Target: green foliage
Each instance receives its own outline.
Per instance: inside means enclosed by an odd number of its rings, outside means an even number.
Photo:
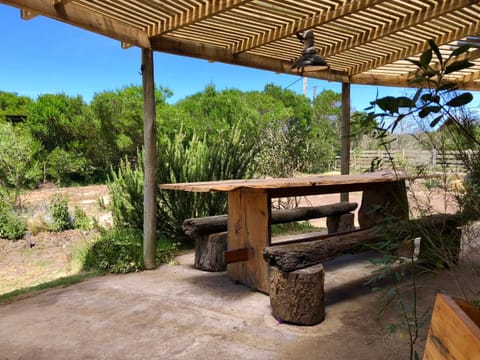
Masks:
[[[47,156],[46,161],[47,166],[46,171],[46,175],[57,183],[64,184],[68,183],[72,176],[82,173],[85,174],[89,172],[88,167],[88,160],[80,154],[75,152],[68,152],[61,148],[57,147],[50,152]]]
[[[200,139],[194,136],[188,141],[184,133],[180,131],[173,140],[163,140],[158,156],[158,183],[167,183],[189,182],[241,178],[249,178],[253,173],[253,159],[256,153],[255,140],[244,136],[239,128],[235,128],[230,132],[225,133],[223,137],[218,138],[216,144],[208,147],[206,138]],[[170,238],[183,238],[182,223],[186,218],[222,214],[226,212],[226,199],[225,194],[196,193],[167,191],[159,191],[157,195],[159,204],[157,211],[157,226],[159,233]],[[116,227],[125,227],[143,230],[143,156],[138,154],[139,164],[133,164],[126,160],[122,161],[118,170],[112,172],[108,185],[111,196],[111,208],[114,223]]]
[[[383,255],[370,261],[378,268],[366,283],[372,286],[373,291],[383,293],[385,302],[389,307],[393,306],[396,310],[398,315],[398,321],[395,323],[390,323],[388,327],[391,333],[401,332],[406,334],[409,340],[410,350],[410,359],[413,360],[415,352],[415,345],[419,337],[419,332],[428,320],[428,310],[422,314],[418,313],[416,290],[417,273],[415,266],[416,261],[414,250],[413,235],[408,233],[405,229],[394,226],[399,221],[394,217],[386,218],[379,227],[383,232],[383,241],[376,245],[375,249]],[[406,289],[403,283],[406,279],[410,280],[412,286]],[[401,256],[402,249],[406,253],[407,257]]]
[[[26,231],[26,227],[25,222],[22,217],[17,214],[16,212],[9,208],[8,204],[2,203],[0,206],[0,238],[6,238],[12,240],[22,239]]]
[[[32,99],[28,97],[22,96],[17,95],[19,94],[1,91],[0,92],[0,120],[5,120],[5,115],[27,115],[29,106],[33,103]]]
[[[388,149],[394,139],[388,135],[393,133],[399,124],[415,119],[442,133],[441,141],[450,135],[459,144],[469,144],[473,150],[472,154],[478,154],[480,142],[471,122],[462,117],[462,110],[474,99],[470,93],[459,93],[456,84],[449,83],[447,74],[469,68],[473,64],[465,60],[457,60],[457,56],[466,52],[469,47],[462,46],[456,49],[445,59],[434,42],[430,41],[430,48],[422,54],[418,60],[409,60],[418,67],[416,82],[419,88],[412,97],[396,97],[388,96],[372,101],[367,116],[368,120],[377,121],[379,125],[376,130],[380,145]],[[415,347],[419,334],[419,330],[428,320],[427,313],[419,313],[417,307],[417,262],[428,268],[452,268],[458,260],[458,255],[460,236],[456,225],[432,226],[425,225],[404,236],[391,231],[395,219],[391,219],[391,224],[386,223],[385,242],[379,245],[379,249],[385,251],[384,256],[374,262],[381,268],[370,280],[371,285],[388,278],[392,284],[384,288],[388,304],[395,304],[399,317],[399,322],[390,326],[392,332],[401,329],[408,334],[410,346],[410,359],[418,358]],[[475,204],[479,203],[480,195],[478,183],[480,172],[480,164],[479,155],[473,155],[469,158],[465,157],[465,165],[470,169],[472,176],[467,184],[464,199],[472,199]],[[421,234],[420,254],[415,258],[413,242],[414,234]],[[400,244],[408,244],[408,259],[399,256]],[[406,290],[405,280],[409,280],[410,287]],[[416,208],[422,214],[426,209]],[[465,209],[462,215],[466,218]],[[428,187],[434,183],[427,183]]]
[[[40,177],[40,173],[36,157],[41,149],[40,144],[31,135],[27,128],[19,125],[15,126],[8,123],[0,124],[0,185],[15,189],[15,198],[14,200],[16,207],[20,207],[20,192],[23,187],[36,185]]]
[[[51,223],[46,227],[52,231],[62,231],[74,228],[73,225],[72,219],[69,212],[67,199],[59,193],[53,195],[50,201],[49,208],[52,219]]]
[[[90,230],[93,228],[92,219],[89,218],[82,209],[77,206],[76,206],[74,210],[73,223],[73,227],[76,229],[86,230]]]
[[[143,228],[143,188],[144,184],[143,159],[142,155],[139,155],[139,162],[136,166],[132,164],[126,159],[121,162],[117,171],[112,170],[108,185],[111,203],[110,208],[111,209],[114,226],[120,228],[132,228],[142,232]]]
[[[43,291],[47,289],[59,288],[60,287],[66,287],[78,283],[87,279],[94,276],[98,276],[100,274],[96,272],[88,272],[59,278],[51,281],[41,283],[41,284],[25,288],[18,289],[10,292],[6,293],[0,295],[0,304],[9,302],[14,300],[15,298],[23,296],[26,294],[30,294]]]
[[[265,86],[264,91],[265,95],[275,100],[277,108],[276,112],[277,116],[264,124],[259,135],[260,145],[260,155],[264,156],[260,164],[263,170],[262,175],[278,177],[288,177],[293,176],[300,172],[312,172],[312,164],[316,164],[324,159],[315,149],[316,140],[315,131],[320,129],[312,118],[312,106],[306,97],[271,84]],[[330,154],[330,161],[334,158],[334,154]],[[328,148],[328,145],[321,149]]]
[[[141,232],[134,229],[114,228],[110,230],[102,232],[98,240],[94,242],[85,255],[83,266],[83,271],[101,271],[115,273],[125,273],[143,270],[143,261],[142,248],[143,236]]]
[[[55,181],[65,182],[67,178],[89,179],[97,171],[103,171],[105,164],[103,156],[103,143],[100,133],[100,124],[94,116],[89,106],[86,105],[80,96],[70,97],[64,94],[47,94],[38,97],[35,103],[31,105],[26,124],[30,129],[34,137],[39,140],[45,150],[44,161],[46,168],[46,174]]]
[[[210,142],[205,137],[201,139],[194,135],[189,141],[181,130],[174,139],[165,141],[162,145],[158,157],[158,182],[163,183],[175,183],[250,178],[253,174],[253,160],[256,154],[256,140],[243,133],[241,128],[236,126],[230,131],[226,132],[216,140],[214,144],[206,145]],[[158,229],[164,234],[173,238],[183,238],[182,223],[187,218],[222,214],[226,212],[226,197],[224,193],[194,193],[178,191],[159,191]]]
[[[91,108],[96,118],[99,122],[99,126],[100,140],[97,145],[101,150],[103,157],[103,162],[106,170],[111,166],[116,168],[122,159],[126,157],[134,160],[138,149],[143,145],[143,91],[141,86],[137,86],[131,85],[115,91],[105,91],[96,94],[92,101]],[[166,100],[171,94],[168,89],[158,88],[155,92],[155,97],[157,113],[166,105]]]
[[[421,55],[420,60],[408,60],[419,67],[417,74],[416,82],[419,87],[413,97],[395,97],[389,96],[377,99],[371,102],[372,107],[367,110],[378,108],[381,112],[369,112],[369,118],[385,120],[387,118],[391,119],[390,124],[386,124],[386,129],[393,132],[401,121],[415,115],[422,119],[429,118],[431,128],[441,125],[447,121],[453,122],[463,130],[462,124],[455,115],[454,108],[463,107],[470,103],[473,99],[472,93],[458,93],[456,85],[449,82],[446,75],[454,71],[460,71],[474,65],[467,60],[455,61],[455,57],[468,51],[468,47],[460,47],[451,53],[445,60],[434,42],[430,41],[430,48]],[[436,65],[432,60],[432,54],[436,55]],[[471,134],[464,131],[464,135],[471,138]]]
[[[214,86],[211,85],[206,87],[204,91],[191,96],[177,103],[176,106],[181,111],[184,116],[182,121],[183,125],[183,130],[187,139],[191,138],[195,134],[202,136],[204,133],[208,140],[214,143],[230,129],[235,126],[240,126],[244,133],[255,132],[255,126],[259,116],[255,109],[248,104],[245,95],[238,90],[229,89],[219,92],[216,91]],[[175,127],[178,129],[178,122]]]
[[[320,229],[312,225],[307,221],[300,221],[296,222],[292,222],[283,224],[272,224],[271,229],[272,236],[278,235],[291,234],[311,232],[319,230]]]

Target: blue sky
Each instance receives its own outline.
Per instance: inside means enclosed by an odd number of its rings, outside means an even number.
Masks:
[[[115,90],[131,84],[141,85],[141,77],[139,73],[141,61],[141,52],[139,48],[122,49],[120,42],[40,16],[27,21],[20,19],[20,11],[15,8],[0,4],[0,34],[2,34],[0,48],[0,90],[36,98],[39,94],[52,93],[65,93],[69,95],[81,95],[85,101],[90,102],[95,93],[107,90]],[[243,91],[262,90],[266,84],[273,83],[284,88],[288,88],[299,93],[303,93],[303,83],[298,76],[282,75],[271,72],[177,56],[156,52],[154,59],[156,84],[171,89],[175,95],[169,101],[174,102],[187,96],[202,91],[207,85],[212,84],[219,90],[230,88],[236,88]],[[362,110],[377,96],[398,95],[405,94],[407,89],[352,85],[351,90],[352,109]],[[341,84],[318,80],[308,79],[308,96],[312,97],[315,86],[317,94],[326,88],[341,93]]]

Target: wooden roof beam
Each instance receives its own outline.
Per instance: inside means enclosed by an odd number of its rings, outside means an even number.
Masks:
[[[20,9],[20,13],[21,19],[25,20],[29,20],[39,15],[39,14],[35,12],[28,9]]]
[[[165,37],[159,38],[152,38],[151,41],[152,48],[157,51],[178,55],[186,56],[236,65],[245,66],[258,69],[273,71],[273,72],[294,75],[299,75],[291,71],[292,62],[246,53],[234,54],[227,48],[198,43]],[[349,78],[346,73],[335,71],[320,71],[318,72],[305,73],[304,76],[330,81],[343,82],[349,82]]]
[[[354,76],[361,73],[377,67],[383,66],[390,63],[424,52],[429,47],[428,40],[413,46],[411,45],[404,48],[400,51],[396,53],[389,54],[386,56],[382,56],[370,61],[354,67],[350,71],[350,75]],[[452,42],[458,39],[463,38],[473,33],[480,31],[480,18],[477,18],[475,22],[472,17],[472,22],[466,26],[461,28],[456,31],[451,31],[439,37],[432,39],[438,44],[444,44]]]
[[[359,74],[351,78],[351,83],[353,84],[379,86],[389,86],[398,87],[409,88],[417,86],[404,76],[400,76],[364,74]],[[465,82],[457,81],[458,88],[462,90],[480,91],[480,81],[473,81]]]
[[[137,46],[144,48],[150,48],[150,42],[147,34],[142,30],[111,18],[98,13],[87,10],[86,8],[78,5],[73,2],[61,3],[55,5],[52,0],[0,0],[0,3],[19,8],[33,13],[51,18],[115,39]]]
[[[75,0],[53,0],[53,4],[56,6],[59,6],[64,5],[73,1]]]
[[[340,6],[332,11],[319,11],[311,17],[301,19],[261,33],[253,37],[241,41],[232,46],[231,51],[236,54],[247,51],[270,43],[284,38],[305,30],[313,28],[326,23],[331,22],[342,17],[361,11],[367,8],[386,1],[387,0],[360,0],[358,1],[346,2],[344,6]]]
[[[252,2],[254,0],[212,0],[214,1],[196,3],[195,7],[181,14],[173,16],[167,21],[152,25],[148,31],[150,36],[161,36],[173,31],[190,25],[217,15],[221,13]]]

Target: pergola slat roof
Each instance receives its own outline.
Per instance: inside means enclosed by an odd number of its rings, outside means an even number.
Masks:
[[[124,46],[138,46],[164,52],[252,67],[284,73],[291,73],[290,66],[299,55],[302,47],[295,35],[308,29],[314,30],[317,49],[330,65],[330,70],[303,75],[321,79],[358,84],[371,84],[409,87],[415,74],[414,67],[403,59],[417,57],[428,48],[428,40],[433,38],[444,54],[464,43],[469,43],[473,46],[468,54],[469,60],[476,64],[470,69],[450,74],[451,79],[457,81],[461,89],[480,90],[480,0],[266,0],[0,0],[1,3],[21,8],[23,19],[29,19],[37,15],[47,16],[121,41]]]

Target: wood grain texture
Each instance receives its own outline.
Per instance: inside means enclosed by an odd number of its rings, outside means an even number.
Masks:
[[[227,248],[227,232],[220,232],[222,233],[206,234],[205,235],[196,237],[195,244],[195,248],[194,267],[197,269],[212,272],[226,271],[226,264],[223,253]]]
[[[324,320],[325,316],[324,295],[324,280],[325,272],[322,264],[291,272],[283,272],[275,268],[270,268],[270,302],[272,309],[272,315],[280,321],[285,322],[302,325],[314,325],[319,323]]]
[[[434,307],[423,359],[426,360],[445,360],[449,359],[462,360],[480,360],[480,329],[479,324],[474,321],[480,319],[480,310],[462,300],[453,298],[444,294],[437,294]],[[468,308],[467,312],[463,310]]]
[[[333,235],[322,239],[304,243],[298,243],[283,245],[275,245],[268,247],[263,250],[263,255],[265,260],[270,266],[275,267],[282,271],[287,272],[293,271],[304,268],[324,262],[346,253],[357,252],[366,249],[359,246],[378,242],[382,237],[382,232],[377,228],[371,228],[356,231],[345,234]]]
[[[167,184],[161,184],[160,188],[166,190],[177,190],[197,192],[222,191],[231,191],[241,189],[254,189],[270,191],[270,190],[304,188],[310,188],[314,192],[318,194],[329,193],[329,188],[334,186],[335,192],[348,191],[354,186],[356,190],[361,189],[362,185],[368,186],[372,184],[376,184],[396,182],[401,180],[422,178],[420,176],[401,174],[396,174],[392,172],[376,172],[374,173],[369,173],[350,175],[318,176],[302,176],[291,178],[257,179],[233,180],[202,182]]]
[[[355,210],[358,205],[357,203],[339,203],[335,204],[309,207],[300,207],[289,209],[272,210],[271,224],[278,224],[296,221],[302,221],[316,218],[320,218],[334,216],[340,216]],[[227,231],[228,219],[228,215],[219,215],[217,216],[211,216],[207,217],[186,219],[181,226],[186,236],[194,238],[205,234],[209,234]]]

